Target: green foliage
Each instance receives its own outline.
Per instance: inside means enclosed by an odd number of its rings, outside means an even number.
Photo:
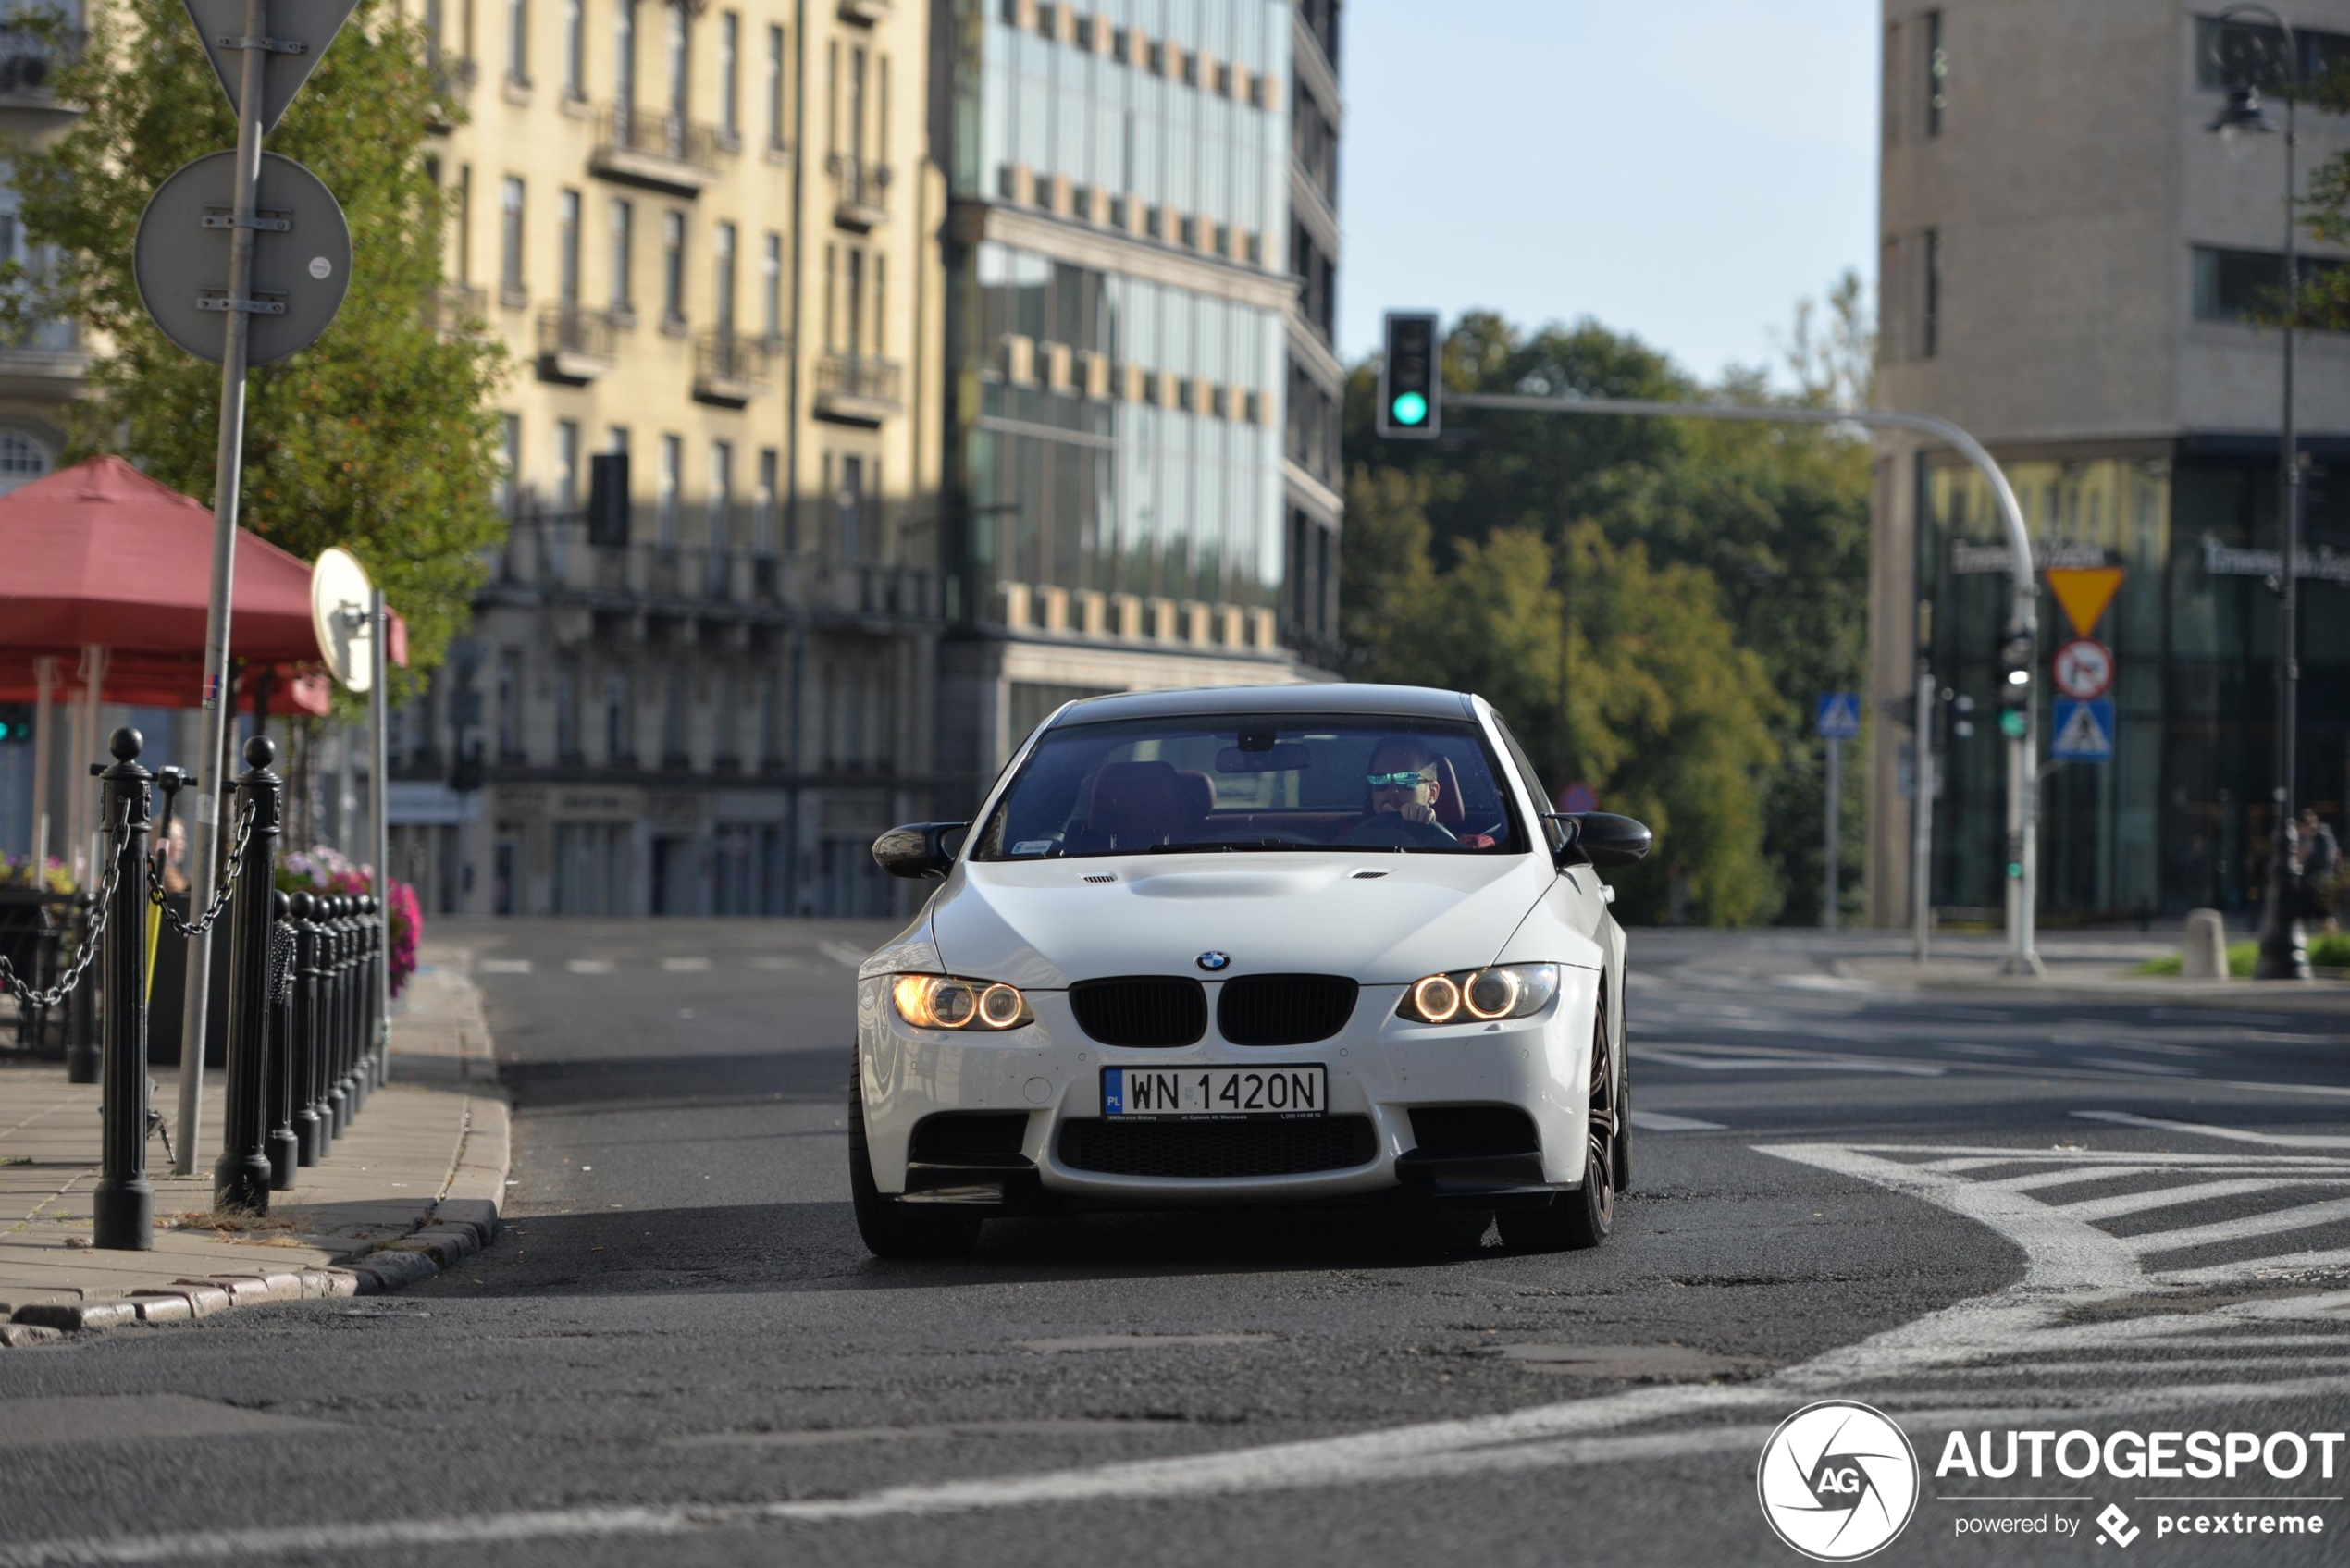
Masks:
[[[2304,205],[2308,232],[2320,241],[2337,246],[2350,244],[2350,150],[2334,152],[2313,171]],[[2350,330],[2350,265],[2339,265],[2325,271],[2301,292],[2302,315],[2306,326],[2339,331]],[[2340,60],[2314,84],[2313,95],[2319,107],[2334,115],[2350,115],[2350,60]]]
[[[1554,784],[1587,779],[1610,809],[1656,811],[1659,850],[1625,888],[1631,919],[1663,915],[1663,878],[1677,867],[1692,918],[1720,922],[1818,920],[1824,778],[1810,713],[1818,692],[1862,689],[1865,671],[1870,448],[1847,429],[1479,413],[1457,421],[1443,443],[1380,442],[1372,425],[1373,374],[1361,366],[1350,380],[1344,426],[1350,462],[1342,628],[1359,676],[1477,688],[1498,705]],[[1707,389],[1641,342],[1589,323],[1525,332],[1490,313],[1463,319],[1445,345],[1446,385],[1461,389],[1762,403],[1773,401],[1761,372],[1737,372]],[[1802,406],[1838,407],[1866,396],[1872,350],[1859,280],[1848,275],[1830,293],[1825,328],[1803,310],[1786,352]],[[1847,767],[1847,887],[1858,895],[1860,767]],[[1572,619],[1567,722],[1560,722],[1557,624]],[[1445,606],[1435,625],[1414,619],[1419,604]],[[1455,585],[1474,566],[1482,585]]]
[[[2320,969],[2350,969],[2350,932],[2309,932],[2307,938],[2307,953],[2313,967]],[[2250,979],[2259,953],[2257,941],[2227,943],[2225,950],[2231,978]],[[2183,959],[2179,954],[2170,954],[2141,963],[2132,972],[2151,975],[2177,975],[2183,972]]]
[[[249,375],[241,524],[305,560],[338,543],[358,555],[409,625],[411,672],[395,679],[394,700],[436,663],[466,617],[485,552],[503,532],[490,499],[497,468],[496,426],[489,397],[502,371],[502,351],[473,338],[444,338],[434,326],[441,277],[442,202],[425,163],[427,115],[450,116],[424,63],[421,33],[383,0],[363,0],[267,144],[307,166],[336,193],[352,232],[352,288],[337,320],[310,349]],[[132,234],[154,188],[186,162],[235,144],[235,125],[179,0],[130,0],[93,10],[89,47],[58,80],[59,94],[87,106],[76,128],[48,148],[18,151],[14,175],[28,239],[61,254],[19,308],[75,318],[107,350],[93,362],[87,398],[72,411],[73,457],[118,451],[156,479],[208,502],[214,488],[220,373],[163,339],[141,307],[131,269]]]

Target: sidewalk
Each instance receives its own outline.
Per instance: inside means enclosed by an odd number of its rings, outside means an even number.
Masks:
[[[391,1027],[391,1083],[376,1091],[325,1162],[301,1171],[296,1191],[273,1194],[270,1216],[241,1229],[212,1223],[210,1170],[222,1129],[221,1073],[207,1073],[196,1175],[174,1179],[158,1136],[147,1150],[157,1219],[154,1252],[100,1252],[90,1248],[90,1193],[98,1178],[99,1105],[97,1086],[68,1084],[62,1064],[0,1064],[0,1346],[52,1338],[65,1329],[184,1320],[254,1302],[372,1293],[427,1276],[478,1249],[495,1231],[509,1163],[508,1118],[465,953],[427,944]],[[161,1077],[155,1104],[170,1117],[176,1106],[176,1080]]]
[[[2134,972],[2143,958],[2177,951],[2177,944],[2115,944],[2107,951],[2060,942],[2041,944],[2045,978],[2004,975],[2000,972],[2004,956],[1936,956],[1922,967],[1911,957],[1856,957],[1835,959],[1829,967],[1836,976],[1873,988],[1937,993],[1998,994],[2015,998],[2144,1003],[2184,1006],[2259,1007],[2266,1010],[2350,1012],[2350,982],[2326,979],[2291,984],[2234,980],[2191,980]]]

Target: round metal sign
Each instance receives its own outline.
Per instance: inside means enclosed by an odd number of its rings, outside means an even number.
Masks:
[[[2084,637],[2068,641],[2056,649],[2052,667],[2054,683],[2059,695],[2071,698],[2086,699],[2103,697],[2110,688],[2115,672],[2111,651],[2102,643]]]
[[[315,564],[311,587],[311,610],[321,655],[334,677],[346,690],[362,693],[370,687],[372,673],[368,608],[371,602],[371,584],[362,565],[345,550],[334,546],[323,551]]]
[[[264,152],[255,186],[253,275],[248,292],[248,363],[256,366],[285,358],[312,344],[334,319],[348,290],[352,245],[347,222],[334,196],[315,176],[292,159]],[[236,154],[224,151],[197,159],[172,174],[155,192],[140,222],[134,246],[134,276],[144,308],[168,339],[200,359],[218,364],[223,356],[228,292]]]

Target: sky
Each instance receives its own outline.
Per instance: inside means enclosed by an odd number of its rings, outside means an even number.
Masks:
[[[1488,306],[1526,326],[1590,317],[1665,351],[1685,369],[1712,380],[1729,364],[1776,365],[1799,299],[1819,296],[1849,266],[1874,288],[1879,6],[1871,0],[1354,0],[1342,9],[1339,304],[1340,352],[1350,363],[1376,351],[1385,309],[1438,309],[1449,324],[1465,309]]]

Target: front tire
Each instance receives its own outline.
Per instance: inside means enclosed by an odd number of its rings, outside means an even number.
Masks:
[[[1595,1028],[1589,1078],[1585,1164],[1581,1184],[1577,1190],[1558,1192],[1542,1208],[1503,1212],[1496,1217],[1503,1242],[1514,1250],[1525,1252],[1587,1250],[1604,1242],[1612,1228],[1621,1101],[1602,1010]]]
[[[861,1071],[853,1054],[848,1105],[849,1169],[855,1219],[864,1246],[876,1257],[892,1260],[956,1258],[969,1253],[978,1240],[983,1221],[980,1216],[946,1208],[926,1213],[878,1190],[872,1171],[861,1096]]]

